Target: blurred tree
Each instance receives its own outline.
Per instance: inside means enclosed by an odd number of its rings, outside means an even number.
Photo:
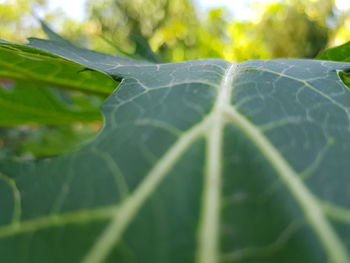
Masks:
[[[134,53],[142,48],[142,43],[145,50],[145,40],[151,43],[153,49],[159,53],[165,60],[174,61],[183,60],[188,58],[183,51],[186,49],[186,53],[192,53],[190,49],[197,43],[193,34],[201,24],[196,15],[194,7],[189,0],[127,0],[98,0],[88,2],[89,20],[94,23],[94,28],[98,28],[105,39],[114,44],[114,47],[121,53]],[[92,46],[97,46],[101,44],[101,39],[94,42]]]
[[[330,21],[331,26],[333,26],[333,30],[332,31],[330,40],[328,43],[328,47],[331,47],[338,46],[345,43],[350,41],[350,1],[336,0],[336,7],[334,10],[335,15],[337,19],[338,25],[339,26],[333,25],[335,24],[333,20]]]
[[[293,57],[313,57],[327,45],[330,33],[330,26],[326,23],[331,17],[335,22],[334,28],[338,27],[337,17],[334,13],[334,0],[296,0],[278,1],[266,4],[257,1],[252,7],[256,12],[256,18],[251,21],[228,21],[228,13],[223,9],[214,9],[204,14],[199,14],[190,0],[90,0],[87,6],[88,20],[80,29],[81,34],[71,29],[79,26],[72,26],[72,22],[66,22],[63,32],[70,32],[67,37],[74,38],[81,43],[87,43],[86,39],[81,40],[82,35],[89,35],[90,47],[107,52],[115,52],[131,55],[139,55],[140,46],[144,46],[144,52],[151,49],[145,44],[149,43],[153,51],[160,55],[164,61],[177,61],[207,57],[221,57],[226,59],[239,61],[254,58]]]
[[[180,61],[188,59],[194,59],[206,57],[223,57],[223,50],[230,40],[226,34],[228,22],[226,18],[227,14],[223,9],[217,9],[211,10],[207,13],[202,15],[198,13],[191,1],[187,0],[131,0],[127,1],[123,0],[96,0],[88,2],[87,10],[89,14],[88,19],[84,27],[80,28],[81,34],[77,34],[77,31],[70,31],[72,24],[71,22],[66,23],[63,30],[64,33],[71,32],[65,36],[75,39],[78,43],[81,35],[85,33],[90,36],[90,47],[107,52],[116,52],[129,55],[141,53],[148,53],[152,50],[158,54],[165,61]],[[86,44],[86,40],[81,42]]]
[[[332,47],[340,45],[346,42],[350,41],[350,18],[348,14],[344,15],[341,16],[341,19],[342,23],[340,23],[340,27],[335,30],[333,30],[332,37],[328,44],[328,47]]]
[[[256,17],[249,21],[238,21],[234,19],[229,19],[229,14],[223,8],[211,10],[206,13],[199,13],[190,0],[88,0],[86,7],[86,21],[79,22],[57,14],[46,14],[47,18],[52,20],[54,24],[58,24],[62,35],[78,44],[102,51],[146,58],[158,62],[160,57],[165,61],[177,61],[207,57],[219,57],[239,61],[254,58],[293,57],[313,57],[327,45],[339,44],[349,38],[347,31],[345,15],[335,11],[334,0],[292,0],[269,2],[255,1],[251,7],[256,11]],[[11,41],[23,41],[24,37],[32,35],[39,36],[38,24],[33,22],[31,14],[32,10],[47,10],[49,0],[2,0],[0,14],[0,38],[5,38]],[[159,56],[152,54],[153,49]]]
[[[330,28],[327,22],[331,17],[335,22],[335,27],[339,26],[333,12],[334,0],[288,0],[290,1],[277,2],[264,5],[257,3],[252,7],[256,12],[256,17],[251,21],[241,22],[236,20],[229,25],[229,32],[232,42],[229,54],[231,54],[230,59],[240,61],[254,58],[263,59],[282,57],[314,57],[327,45],[330,33]]]
[[[25,42],[26,37],[33,36],[43,37],[44,35],[40,29],[40,25],[33,16],[33,12],[42,10],[47,9],[47,0],[2,0],[0,3],[0,38],[15,42]]]
[[[263,40],[265,45],[272,57],[314,57],[325,47],[328,41],[329,33],[329,28],[326,22],[329,17],[333,16],[333,12],[334,0],[291,0],[284,3],[280,3],[272,4],[266,8],[264,13],[255,29],[259,34],[263,34]]]

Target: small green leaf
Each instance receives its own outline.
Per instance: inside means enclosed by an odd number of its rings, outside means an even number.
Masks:
[[[71,90],[77,90],[89,93],[104,95],[108,95],[114,90],[116,83],[107,76],[97,71],[84,71],[85,67],[74,62],[68,61],[50,53],[27,46],[7,43],[0,43],[0,78],[13,79],[13,80],[28,81],[32,83],[44,84]]]
[[[135,55],[136,55],[141,58],[151,62],[157,63],[161,63],[162,62],[160,56],[155,53],[154,53],[149,44],[147,39],[140,34],[134,33],[130,35],[130,39],[134,42],[136,46]]]
[[[70,44],[70,42],[66,39],[61,36],[54,31],[42,20],[40,20],[40,22],[42,29],[50,40],[63,43],[67,43]]]
[[[78,107],[72,103],[64,102],[58,98],[58,97],[51,88],[21,81],[13,81],[5,79],[0,79],[0,126],[18,125],[27,124],[42,124],[59,125],[80,122],[89,122],[102,119],[97,107],[82,108]]]
[[[344,44],[339,46],[328,49],[323,52],[317,56],[317,59],[324,60],[336,61],[343,62],[350,62],[350,42],[348,42]]]
[[[57,87],[73,91],[79,91],[106,96],[110,94],[115,88],[117,84],[108,76],[96,70],[86,70],[86,67],[70,61],[61,58],[53,54],[27,46],[8,43],[0,43],[0,79],[4,82],[8,81],[13,83],[10,88],[5,82],[0,87],[0,125],[15,125],[36,123],[37,124],[49,124],[58,125],[79,122],[88,122],[95,121],[100,119],[100,114],[97,107],[91,107],[86,109],[82,109],[73,104],[69,105],[60,101],[57,95],[53,93],[52,87]]]

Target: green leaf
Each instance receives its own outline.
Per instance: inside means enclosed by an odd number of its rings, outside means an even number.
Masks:
[[[75,91],[77,90],[86,93],[96,94],[105,96],[110,94],[116,86],[116,83],[108,76],[100,72],[61,58],[53,54],[27,46],[8,43],[0,43],[0,80],[7,82],[13,80],[14,82],[9,89],[0,83],[0,125],[15,125],[33,123],[58,125],[79,122],[89,122],[101,119],[97,107],[89,107],[85,109],[78,106],[73,103],[68,104],[61,101],[58,95],[53,93],[52,86]]]
[[[339,46],[328,49],[323,52],[317,56],[317,59],[323,60],[327,60],[343,62],[350,62],[350,42],[348,42],[344,44]]]
[[[286,59],[272,60],[254,60],[237,64],[221,60],[209,59],[167,64],[133,64],[124,59],[112,63],[109,56],[47,41],[35,40],[32,45],[92,68],[123,79],[119,88],[107,99],[102,108],[105,120],[104,128],[90,144],[75,152],[58,157],[34,162],[1,163],[1,169],[0,230],[0,255],[3,262],[82,262],[86,263],[107,262],[177,263],[188,262],[208,263],[225,262],[293,263],[297,262],[320,263],[350,263],[349,248],[350,198],[349,194],[350,94],[338,75],[338,71],[349,70],[350,64],[311,60]]]
[[[79,122],[89,122],[99,120],[101,119],[100,114],[97,108],[92,106],[88,107],[80,107],[69,101],[65,102],[54,93],[54,90],[43,86],[22,82],[24,81],[15,82],[5,79],[0,79],[0,126],[19,125],[36,123],[58,125]]]
[[[162,62],[160,56],[155,53],[154,53],[149,44],[147,39],[140,34],[139,34],[135,32],[130,35],[130,39],[134,42],[136,47],[135,54],[135,55],[140,57],[151,62],[157,63],[161,63]]]
[[[134,33],[129,36],[129,38],[135,45],[135,49],[133,53],[127,52],[125,51],[117,45],[107,38],[103,36],[101,36],[102,39],[112,47],[116,49],[119,53],[127,57],[135,59],[143,59],[148,61],[152,63],[160,63],[163,61],[162,60],[158,54],[154,53],[149,44],[147,39],[145,38],[140,34],[138,34]]]
[[[40,20],[39,19],[41,26],[42,29],[50,40],[67,44],[71,44],[68,40],[64,38],[51,29],[44,21]]]
[[[0,78],[4,78],[23,81],[29,81],[33,83],[51,85],[62,88],[72,90],[77,90],[89,93],[104,95],[109,95],[114,89],[116,85],[115,82],[105,75],[100,72],[90,70],[83,66],[61,58],[53,54],[24,45],[5,43],[0,43]]]
[[[118,73],[120,68],[121,69],[132,67],[144,66],[149,65],[154,65],[153,63],[119,56],[106,54],[93,51],[78,47],[65,43],[56,42],[34,38],[30,38],[29,41],[30,41],[29,46],[42,50],[46,52],[50,52],[54,54],[63,58],[68,59],[75,62],[88,67],[92,69],[98,70],[106,73],[113,77],[114,79],[118,80],[123,76]]]
[[[345,44],[332,48],[326,50],[317,56],[317,59],[344,62],[350,62],[350,42],[345,43]],[[350,87],[350,77],[349,72],[339,72],[339,76],[348,87]]]

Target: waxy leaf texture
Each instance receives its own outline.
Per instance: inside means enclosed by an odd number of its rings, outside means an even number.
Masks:
[[[93,141],[79,150],[58,157],[37,161],[0,163],[0,257],[2,262],[46,262],[196,263],[240,262],[245,263],[293,263],[297,262],[320,263],[350,263],[350,176],[350,92],[339,77],[339,72],[349,70],[350,64],[326,61],[295,59],[253,60],[240,63],[232,63],[218,59],[207,59],[165,64],[155,64],[113,56],[82,49],[63,43],[34,39],[29,43],[32,48],[55,55],[109,75],[122,83],[103,104],[104,127]]]

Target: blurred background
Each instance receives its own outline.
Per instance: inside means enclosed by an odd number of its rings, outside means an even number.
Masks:
[[[26,43],[26,37],[45,37],[38,19],[44,20],[53,29],[76,45],[104,52],[121,55],[158,62],[170,62],[212,57],[223,58],[232,61],[241,61],[251,59],[265,59],[283,57],[313,58],[324,49],[342,44],[350,40],[350,0],[214,0],[51,0],[0,0],[0,38],[13,42]],[[0,128],[0,159],[16,156],[22,158],[41,158],[72,150],[93,137],[101,126],[101,117],[89,124],[73,123],[65,125],[42,125],[43,123]],[[93,101],[97,111],[104,98],[88,98]],[[1,87],[8,80],[2,80]]]
[[[220,57],[230,60],[245,60],[255,58],[296,57],[313,57],[324,48],[344,43],[350,39],[350,0],[214,0],[59,0],[0,0],[0,38],[16,42],[25,42],[26,37],[34,36],[44,37],[39,24],[35,17],[45,20],[55,30],[78,45],[110,53],[134,54],[138,43],[147,40],[152,50],[164,61],[177,61],[207,57]]]

